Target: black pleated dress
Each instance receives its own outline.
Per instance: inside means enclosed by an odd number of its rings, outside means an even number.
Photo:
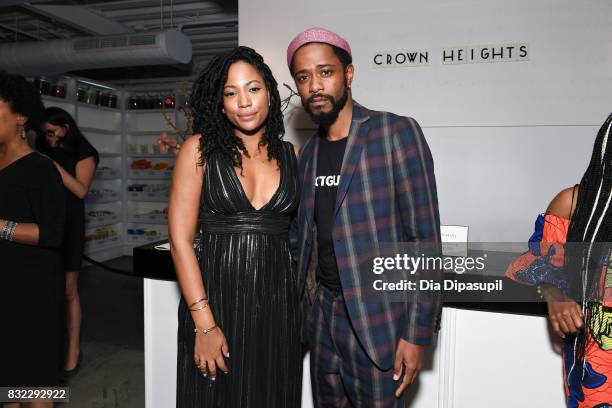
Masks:
[[[179,312],[177,385],[177,408],[292,408],[301,406],[302,360],[300,337],[300,311],[296,285],[295,272],[292,267],[288,235],[289,223],[298,206],[299,188],[296,157],[292,145],[284,141],[282,157],[279,164],[281,173],[279,188],[268,203],[257,211],[249,202],[231,163],[218,154],[207,159],[200,211],[202,239],[199,249],[200,266],[211,309],[228,342],[230,355],[226,360],[229,370],[228,375],[218,371],[215,383],[204,377],[194,363],[194,324],[184,299],[180,301]]]

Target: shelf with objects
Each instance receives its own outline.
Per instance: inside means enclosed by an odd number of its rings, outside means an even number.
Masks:
[[[164,240],[168,238],[168,232],[167,225],[163,225],[154,223],[137,223],[128,223],[126,239],[126,245],[138,246],[150,243]]]
[[[184,86],[182,90],[162,91],[137,93],[127,96],[125,149],[126,147],[126,177],[127,183],[125,187],[127,203],[126,228],[125,232],[126,252],[130,254],[132,247],[166,239],[168,235],[167,224],[167,206],[171,185],[172,173],[175,164],[177,151],[175,147],[191,133],[191,122],[185,102],[188,94]]]
[[[168,218],[167,217],[167,202],[136,201],[132,201],[128,203],[128,222],[135,224],[144,224],[167,225]]]
[[[34,78],[33,83],[40,93],[45,107],[55,106],[64,109],[73,116],[83,134],[99,153],[100,159],[88,194],[85,199],[85,221],[86,233],[85,255],[91,256],[98,261],[104,261],[122,255],[124,243],[125,201],[124,187],[126,183],[124,167],[125,156],[124,141],[124,92],[120,89],[83,78],[63,76],[53,78],[43,77]]]
[[[113,249],[123,245],[120,231],[120,227],[112,226],[105,226],[101,227],[86,229],[85,238],[85,254],[94,254],[100,251]]]
[[[135,136],[131,134],[127,136],[128,179],[147,179],[170,180],[174,166],[175,158],[174,154],[170,151],[164,153],[160,150],[160,146],[156,141],[160,138],[161,133],[144,136]]]
[[[91,228],[115,225],[121,223],[122,219],[121,212],[121,206],[116,203],[107,203],[107,205],[98,205],[96,209],[90,208],[86,210],[85,221],[86,228]]]
[[[128,201],[143,202],[157,202],[168,203],[170,188],[170,183],[160,183],[152,181],[142,182],[130,181],[127,187],[127,195]]]

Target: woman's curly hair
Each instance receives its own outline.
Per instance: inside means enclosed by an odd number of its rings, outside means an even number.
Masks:
[[[241,152],[248,157],[248,152],[241,138],[234,134],[234,127],[222,111],[223,105],[224,86],[227,80],[229,68],[234,62],[243,61],[253,66],[262,76],[269,93],[269,113],[265,123],[265,130],[258,146],[267,146],[269,160],[275,159],[280,160],[282,150],[282,139],[285,132],[281,107],[281,101],[276,82],[269,67],[265,63],[262,56],[249,47],[240,46],[232,50],[216,57],[204,68],[194,83],[189,101],[191,106],[194,120],[193,125],[194,132],[202,135],[200,142],[201,164],[205,163],[213,152],[218,152],[230,160],[234,167],[242,168],[242,157]]]
[[[9,104],[13,113],[22,115],[28,119],[24,127],[27,129],[37,130],[41,122],[43,116],[44,108],[40,95],[30,83],[22,76],[8,73],[5,71],[0,71],[0,99]]]

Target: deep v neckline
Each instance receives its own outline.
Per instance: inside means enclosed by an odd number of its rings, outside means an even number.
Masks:
[[[275,199],[281,190],[284,179],[284,173],[282,164],[280,160],[277,160],[279,168],[280,174],[279,183],[274,193],[266,203],[259,208],[255,208],[251,201],[249,200],[245,190],[241,181],[237,174],[236,169],[230,165],[230,169],[241,195],[251,208],[254,211],[258,212],[263,210],[271,204]]]

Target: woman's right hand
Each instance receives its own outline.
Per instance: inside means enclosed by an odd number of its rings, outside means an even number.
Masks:
[[[549,319],[554,332],[564,339],[566,335],[574,335],[579,333],[584,327],[584,317],[580,305],[566,296],[560,289],[550,285],[543,285],[541,290],[543,295],[547,302]]]
[[[229,371],[223,358],[229,357],[229,349],[227,341],[220,327],[218,327],[213,330],[205,334],[199,331],[195,335],[194,360],[196,364],[204,376],[210,376],[211,380],[216,381],[217,369],[222,370],[226,375]]]

